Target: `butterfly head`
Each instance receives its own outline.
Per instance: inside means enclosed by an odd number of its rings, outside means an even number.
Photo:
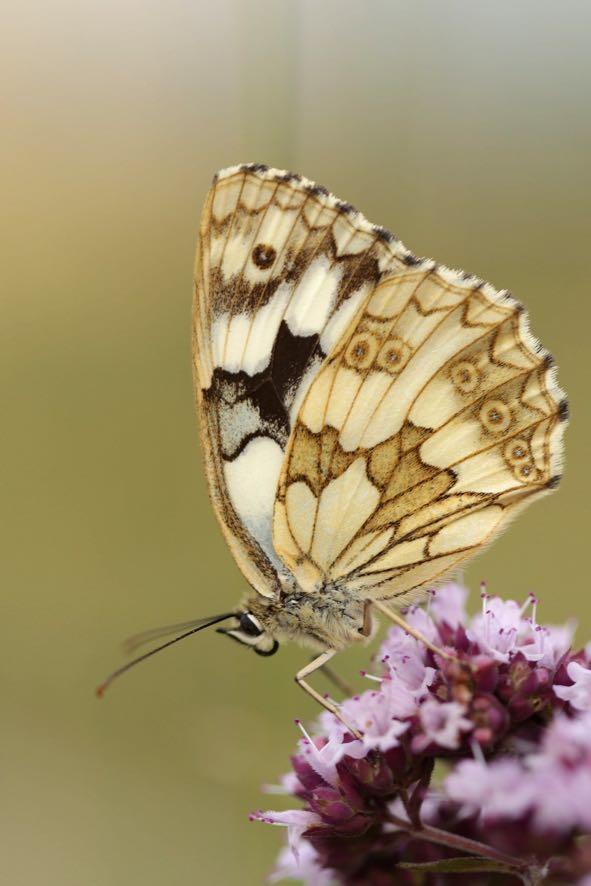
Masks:
[[[272,598],[255,593],[245,599],[239,611],[232,616],[228,623],[217,628],[217,632],[225,635],[253,649],[257,654],[265,656],[273,655],[281,644],[294,641],[303,646],[319,651],[345,648],[353,642],[362,640],[367,637],[364,601],[358,596],[332,586],[322,586],[317,593],[306,593],[293,580],[285,582]]]
[[[228,636],[244,645],[251,647],[260,656],[270,656],[276,653],[279,647],[279,642],[267,631],[259,618],[250,611],[246,610],[236,613],[232,618],[231,622],[228,626],[216,628],[218,633]]]

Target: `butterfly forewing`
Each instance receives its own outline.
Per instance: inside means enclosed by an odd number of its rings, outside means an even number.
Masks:
[[[196,267],[193,336],[196,393],[210,489],[218,518],[234,556],[250,584],[263,594],[274,593],[277,573],[287,568],[277,553],[272,538],[273,508],[284,454],[299,406],[326,358],[338,342],[383,275],[383,269],[392,259],[385,235],[348,206],[303,178],[256,165],[228,169],[217,175],[203,210]]]

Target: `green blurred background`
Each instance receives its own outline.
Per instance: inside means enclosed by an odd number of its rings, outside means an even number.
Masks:
[[[584,640],[591,630],[591,602],[587,579],[589,314],[590,59],[591,5],[587,2],[409,2],[187,0],[25,0],[4,11],[1,52],[3,209],[2,216],[2,585],[2,881],[12,886],[260,884],[272,865],[280,834],[246,819],[249,809],[278,801],[259,796],[259,786],[285,770],[296,735],[293,716],[311,717],[316,710],[290,679],[307,654],[290,647],[268,662],[213,634],[203,634],[136,670],[99,704],[92,688],[122,658],[118,641],[136,630],[229,608],[245,589],[208,507],[193,411],[189,334],[193,253],[200,208],[213,171],[232,162],[261,161],[303,172],[399,234],[414,251],[469,270],[513,291],[531,309],[534,330],[556,355],[572,407],[566,479],[560,491],[524,515],[467,573],[471,585],[486,576],[493,592],[520,597],[535,589],[546,621],[577,615]],[[339,662],[344,673],[354,674],[364,656],[352,651]]]

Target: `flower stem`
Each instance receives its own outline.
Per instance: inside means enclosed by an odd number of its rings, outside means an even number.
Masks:
[[[402,829],[415,838],[442,845],[455,850],[479,857],[484,857],[499,862],[520,872],[528,871],[530,867],[528,862],[505,853],[478,841],[445,831],[441,829],[424,824],[419,827],[415,826],[410,822],[389,813],[387,820],[391,823]]]

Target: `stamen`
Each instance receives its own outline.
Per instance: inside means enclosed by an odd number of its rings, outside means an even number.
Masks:
[[[523,617],[530,606],[532,607],[532,618],[535,626],[536,620],[536,613],[537,605],[538,601],[534,594],[530,592],[521,608],[519,613],[520,617]]]
[[[537,612],[538,600],[536,596],[532,593],[530,593],[530,597],[532,602],[532,622],[535,627],[537,624]]]
[[[307,742],[316,750],[317,749],[312,739],[301,721],[302,720],[297,719],[294,721],[302,733]]]
[[[331,779],[330,773],[327,770],[327,765],[330,769],[330,756],[327,761],[324,751],[330,748],[330,742],[326,742],[322,748],[318,748],[300,720],[295,720],[296,724],[300,729],[307,743],[307,748],[306,753],[315,759],[315,763],[309,764],[328,782],[335,785]]]
[[[518,630],[514,626],[507,631],[508,635],[513,635],[510,641],[511,644],[507,651],[512,652],[516,647],[518,635]]]
[[[535,631],[537,635],[540,639],[539,646],[539,651],[542,656],[545,651],[545,639],[549,632],[545,628],[541,626],[536,626]]]
[[[482,602],[482,613],[483,617],[486,616],[486,606],[488,599],[487,586],[486,582],[482,581],[480,583],[480,594]]]
[[[370,680],[380,683],[382,682],[384,678],[383,677],[379,677],[362,671],[360,675]]]

